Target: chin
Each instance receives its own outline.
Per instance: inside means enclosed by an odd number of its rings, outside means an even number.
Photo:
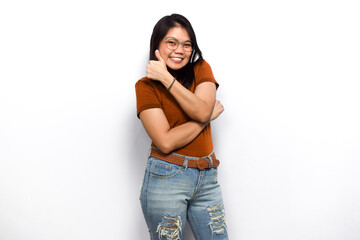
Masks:
[[[167,64],[167,67],[173,70],[179,70],[185,67],[187,63],[185,64],[173,64],[169,63],[171,64]]]
[[[180,66],[182,67],[178,66],[175,67],[171,66],[167,66],[172,70],[179,70],[183,68],[185,66]]]

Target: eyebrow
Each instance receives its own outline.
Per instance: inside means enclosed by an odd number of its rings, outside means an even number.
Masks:
[[[170,36],[168,37],[166,37],[165,40],[172,39],[174,39],[180,42],[177,38]],[[186,42],[190,41],[191,42],[190,38],[189,40],[186,40],[182,42]]]

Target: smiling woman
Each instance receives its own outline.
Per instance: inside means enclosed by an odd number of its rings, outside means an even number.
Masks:
[[[167,34],[165,40],[160,42],[159,49],[160,55],[165,61],[168,67],[174,70],[178,70],[184,67],[189,62],[192,49],[191,46],[191,41],[189,36],[186,30],[180,26],[176,26],[178,27],[171,28]]]
[[[197,44],[195,34],[189,21],[181,15],[175,14],[162,18],[155,26],[151,37],[150,54],[150,60],[147,66],[146,76],[136,83],[137,113],[145,129],[152,140],[151,151],[146,170],[140,198],[143,211],[149,230],[152,239],[183,239],[185,225],[188,220],[196,239],[228,239],[224,208],[219,184],[217,178],[217,169],[219,162],[214,153],[211,133],[210,122],[218,117],[223,111],[223,106],[216,98],[216,91],[219,85],[214,78],[210,65],[202,58],[202,54]]]
[[[170,30],[177,29],[174,34],[184,33],[184,39],[177,38],[177,41],[181,41],[190,40],[191,44],[190,58],[188,64],[181,69],[177,72],[177,80],[183,83],[184,87],[188,88],[190,85],[194,77],[194,73],[192,70],[195,64],[203,59],[201,50],[198,47],[195,33],[190,23],[187,19],[182,16],[177,14],[172,14],[174,15],[162,17],[152,31],[157,34],[152,34],[150,42],[150,53],[149,51],[150,60],[159,60],[155,54],[155,51],[160,48],[161,43],[166,42],[167,38],[172,37],[176,37],[177,35],[173,36],[170,34]],[[174,50],[173,47],[170,46],[170,50]],[[185,51],[188,55],[188,51],[184,48]],[[169,44],[166,45],[169,47]]]

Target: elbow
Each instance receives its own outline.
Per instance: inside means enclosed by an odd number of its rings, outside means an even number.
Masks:
[[[175,142],[171,136],[169,136],[168,130],[162,134],[158,134],[156,137],[152,138],[152,140],[155,145],[162,153],[167,154],[171,153],[176,147],[176,143]]]
[[[203,124],[207,124],[210,120],[210,116],[206,116],[208,115],[204,116],[203,116],[198,119],[199,122]]]
[[[163,142],[160,142],[156,144],[155,144],[162,153],[167,154],[171,153],[173,150],[173,149],[170,143],[166,141],[161,141]]]

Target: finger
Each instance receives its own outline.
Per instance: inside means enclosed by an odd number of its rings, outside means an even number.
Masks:
[[[156,50],[155,53],[155,55],[158,60],[158,61],[163,62],[165,62],[163,58],[161,56],[159,50]]]

